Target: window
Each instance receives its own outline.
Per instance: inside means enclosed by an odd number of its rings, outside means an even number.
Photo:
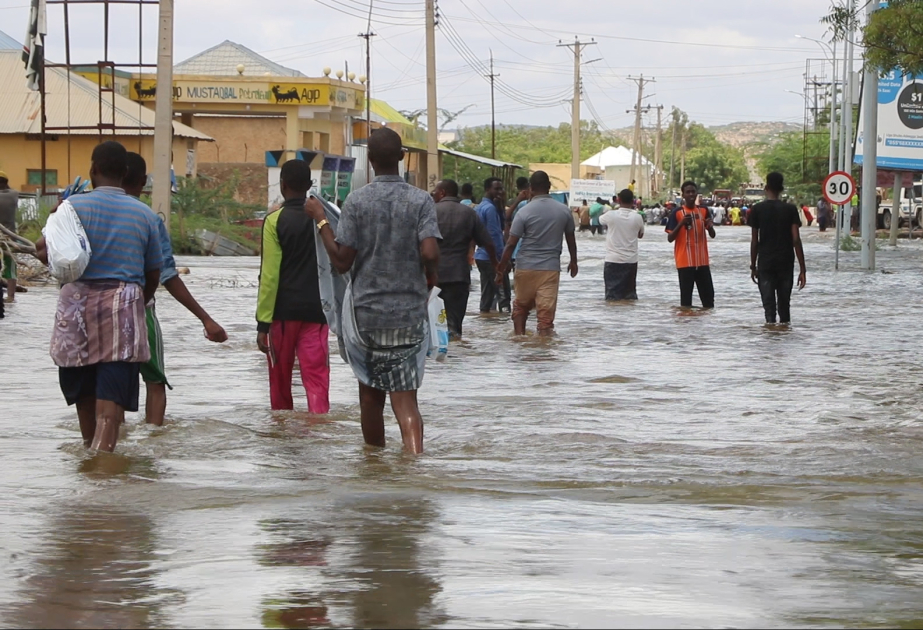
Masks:
[[[42,184],[42,171],[39,169],[27,169],[27,185],[40,187]],[[57,174],[57,170],[45,170],[45,185],[47,187],[57,187],[58,183]]]

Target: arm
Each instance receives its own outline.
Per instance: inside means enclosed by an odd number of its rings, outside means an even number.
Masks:
[[[498,285],[502,284],[504,275],[508,272],[511,258],[520,239],[520,237],[515,235],[511,235],[505,247],[501,258],[496,268],[497,272],[496,281]]]
[[[758,283],[757,276],[757,262],[759,243],[759,230],[755,227],[751,227],[750,261],[751,279],[754,283]]]
[[[206,337],[208,340],[219,343],[226,341],[228,337],[224,329],[213,320],[204,309],[198,303],[189,291],[182,279],[178,276],[174,276],[165,282],[163,285],[174,298],[201,321],[205,329]]]
[[[276,226],[280,213],[276,212],[267,216],[264,221],[261,242],[261,259],[256,317],[258,334],[257,339],[258,348],[265,353],[269,353],[268,336],[274,316],[275,306],[278,290],[282,257],[281,245],[279,241]]]
[[[145,272],[145,282],[143,291],[145,302],[146,303],[150,302],[153,298],[157,288],[160,283],[160,269],[153,269]]]
[[[798,280],[798,286],[799,290],[803,289],[806,284],[806,267],[802,243],[800,236],[799,226],[793,224],[791,228],[792,232],[793,242],[800,269]]]
[[[438,284],[439,245],[436,237],[429,237],[422,240],[420,244],[420,252],[427,280],[428,289]]]
[[[692,217],[690,214],[686,214],[682,221],[678,222],[675,227],[670,231],[668,223],[668,242],[673,243],[676,239],[681,229],[684,229],[690,226],[692,222]]]
[[[35,242],[36,250],[33,255],[44,264],[48,266],[48,255],[45,237],[43,235]]]
[[[357,254],[357,249],[337,243],[332,227],[326,222],[320,232],[324,245],[333,266],[341,274],[345,274],[351,269]],[[323,206],[320,201],[313,197],[308,197],[305,206],[305,212],[319,224],[326,221],[326,215]]]
[[[714,228],[714,222],[712,216],[706,210],[706,215],[704,225],[709,234],[712,239],[716,237],[716,232]]]
[[[573,231],[569,231],[565,233],[565,240],[566,240],[570,257],[570,261],[568,267],[571,277],[576,277],[578,272],[577,253],[577,245]]]

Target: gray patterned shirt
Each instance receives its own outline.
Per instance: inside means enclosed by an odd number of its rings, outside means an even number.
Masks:
[[[420,243],[427,238],[441,238],[434,203],[429,194],[404,182],[400,176],[379,176],[370,184],[351,193],[344,203],[337,231],[337,242],[358,252],[352,268],[352,290],[357,326],[364,331],[389,330],[414,326],[425,318],[428,290],[420,252]]]

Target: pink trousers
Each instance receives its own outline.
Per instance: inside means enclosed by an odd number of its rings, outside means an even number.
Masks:
[[[269,337],[275,356],[275,364],[269,359],[269,371],[271,406],[273,410],[293,410],[292,383],[294,363],[297,355],[300,368],[302,382],[306,391],[309,411],[316,414],[325,414],[329,412],[329,347],[328,343],[329,327],[325,324],[291,321],[273,321]]]

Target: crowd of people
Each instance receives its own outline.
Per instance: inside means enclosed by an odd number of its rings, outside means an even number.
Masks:
[[[430,194],[406,183],[398,171],[404,154],[399,135],[386,128],[373,132],[367,150],[377,178],[348,196],[341,210],[312,195],[312,174],[308,163],[296,159],[283,164],[280,180],[284,204],[264,219],[256,316],[257,346],[266,356],[272,409],[293,409],[292,376],[297,357],[310,413],[325,414],[330,410],[329,333],[337,334],[340,352],[358,381],[362,434],[367,445],[385,446],[384,406],[389,398],[407,451],[423,451],[423,419],[416,401],[431,344],[426,306],[436,287],[444,302],[447,324],[454,339],[462,336],[474,265],[481,279],[480,311],[508,313],[515,335],[523,335],[534,310],[538,335],[553,334],[562,272],[578,275],[577,223],[570,208],[550,197],[550,177],[541,170],[517,181],[517,194],[506,202],[502,181],[491,176],[484,181],[481,203],[473,204],[473,187],[444,178]],[[228,334],[192,296],[176,270],[170,240],[162,221],[138,198],[147,179],[145,160],[112,141],[100,144],[93,152],[90,176],[94,190],[68,198],[92,246],[91,260],[79,280],[61,286],[50,352],[59,370],[60,387],[68,405],[75,405],[85,446],[95,450],[114,451],[126,411],[138,411],[140,378],[147,384],[146,421],[163,424],[167,389],[161,328],[156,315],[155,292],[161,285],[202,322],[206,339],[221,344]],[[759,285],[767,323],[789,322],[795,258],[799,262],[798,288],[806,284],[798,208],[778,200],[784,185],[778,172],[767,176],[766,200],[750,209],[752,279]],[[694,287],[704,308],[715,306],[707,243],[716,236],[712,212],[701,205],[694,181],[682,185],[683,203],[666,217],[666,237],[673,245],[683,307],[691,307]],[[646,230],[632,189],[619,191],[611,211],[600,199],[593,220],[607,232],[604,279],[606,300],[637,300],[638,245]],[[35,256],[47,263],[49,245],[40,239]],[[562,271],[562,253],[566,243],[569,261]]]

